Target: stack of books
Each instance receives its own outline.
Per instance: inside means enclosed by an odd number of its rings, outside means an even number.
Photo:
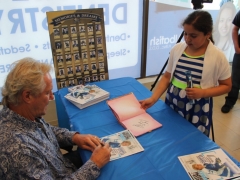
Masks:
[[[81,109],[85,108],[92,105],[105,100],[109,98],[109,92],[106,91],[95,85],[76,85],[78,86],[69,87],[68,89],[69,93],[64,97],[67,99],[76,106]]]

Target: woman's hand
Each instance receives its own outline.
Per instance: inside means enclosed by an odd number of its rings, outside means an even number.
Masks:
[[[144,100],[140,100],[139,103],[140,103],[142,108],[146,110],[147,109],[151,107],[153,105],[155,104],[153,103],[157,102],[151,97],[149,98],[148,98]]]

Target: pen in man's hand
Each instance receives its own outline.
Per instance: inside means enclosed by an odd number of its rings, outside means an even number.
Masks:
[[[103,147],[105,145],[101,140],[100,145]]]

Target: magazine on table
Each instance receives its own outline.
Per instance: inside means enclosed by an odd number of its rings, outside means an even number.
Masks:
[[[228,180],[233,179],[235,180],[240,179],[240,169],[225,153],[222,149],[216,149],[214,150],[197,153],[181,156],[178,157],[181,163],[191,179],[194,180]]]
[[[131,155],[144,151],[143,147],[141,145],[132,133],[128,130],[126,130],[110,135],[106,136],[101,138],[101,141],[105,143],[109,143],[109,144],[112,149],[111,154],[110,161],[125,157]]]
[[[131,131],[134,136],[139,136],[146,133],[158,128],[162,126],[162,124],[157,121],[150,116],[141,106],[141,105],[133,93],[131,93],[112,99],[108,100],[107,103],[121,125],[127,129]]]
[[[109,92],[106,91],[95,85],[78,85],[68,88],[69,93],[64,97],[67,99],[76,106],[81,109],[85,108],[89,106],[105,100],[109,98]]]

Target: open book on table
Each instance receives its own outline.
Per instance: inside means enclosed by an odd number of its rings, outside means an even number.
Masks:
[[[178,157],[181,163],[191,179],[194,180],[221,180],[240,179],[240,168],[226,155],[222,149],[216,149],[214,150],[197,153],[181,156]]]
[[[131,131],[134,136],[138,136],[151,131],[158,128],[162,126],[162,124],[157,121],[150,116],[141,106],[139,102],[136,98],[133,93],[130,93],[107,101],[107,103],[122,126]]]
[[[137,139],[133,136],[129,130],[125,130],[120,132],[106,136],[101,138],[101,142],[102,141],[105,143],[109,143],[109,145],[112,149],[111,154],[110,161],[128,156],[134,154],[144,151],[143,147],[141,145]]]

